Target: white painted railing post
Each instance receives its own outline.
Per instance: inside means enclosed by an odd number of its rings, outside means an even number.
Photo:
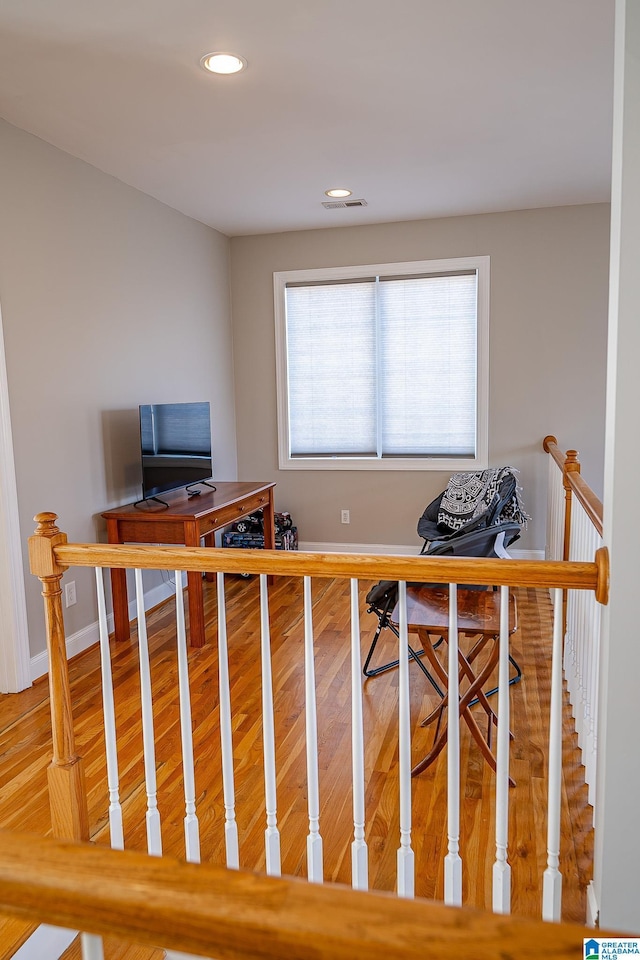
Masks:
[[[312,608],[311,577],[304,577],[303,591],[304,595],[304,637],[305,659],[305,714],[309,831],[307,838],[307,864],[309,881],[323,883],[323,852],[322,839],[319,829],[319,814],[320,810],[319,791],[317,733],[317,719]]]
[[[600,651],[600,628],[602,609],[591,591],[568,590],[566,598],[566,617],[563,661],[567,688],[585,771],[589,802],[595,807],[596,789],[598,686]],[[574,484],[581,478],[577,451],[567,451],[563,467],[559,468],[552,455],[548,457],[547,559],[562,559],[564,555],[565,527],[568,523],[568,561],[591,562],[602,545],[602,529],[597,517],[602,507],[597,498],[587,499],[583,488]],[[552,599],[557,595],[553,590]]]
[[[509,588],[502,585],[500,601],[500,638],[498,684],[498,720],[496,776],[496,858],[493,868],[493,909],[495,913],[509,914],[511,907],[511,868],[507,858],[509,810],[509,757],[510,735],[509,658]]]
[[[104,960],[103,940],[101,936],[86,933],[82,933],[80,938],[81,946],[81,952],[82,960]]]
[[[599,671],[601,606],[591,592],[570,590],[568,594],[567,615],[567,628],[565,640],[564,665],[566,681],[585,771],[585,780],[589,789],[589,802],[595,806],[597,738],[598,680]],[[602,539],[576,496],[575,496],[569,560],[578,561],[591,561],[602,544]]]
[[[142,575],[141,569],[135,568],[135,575],[138,637],[140,657],[140,673],[144,763],[147,804],[146,821],[148,854],[162,856],[162,848],[160,817],[157,805],[157,789],[155,755],[155,744],[150,667]]]
[[[563,556],[564,524],[564,505],[565,499],[562,470],[557,465],[553,457],[548,455],[547,506],[547,534],[545,555],[547,560],[561,560]]]
[[[176,621],[180,720],[185,806],[184,828],[185,834],[185,850],[186,860],[192,862],[200,862],[199,824],[196,812],[196,796],[191,708],[183,592],[181,571],[175,570]]]
[[[551,687],[548,789],[547,867],[543,877],[543,895],[542,918],[546,921],[560,922],[561,915],[562,876],[559,870],[562,762],[562,590],[555,589]]]
[[[444,863],[444,898],[447,905],[460,906],[462,902],[462,861],[459,854],[460,820],[460,741],[459,692],[457,586],[454,582],[449,587],[448,674],[447,776],[447,801],[448,851]]]
[[[352,885],[354,889],[368,890],[368,850],[365,838],[365,788],[363,712],[362,693],[359,606],[358,579],[351,579],[350,586],[351,610],[351,672],[352,718],[352,767],[354,838],[351,848],[352,860]]]
[[[228,660],[228,650],[224,572],[217,572],[218,642],[219,700],[219,715],[222,761],[223,785],[223,796],[225,811],[225,834],[226,866],[231,869],[239,869],[239,849],[238,830],[235,812],[235,796],[230,688]]]
[[[109,794],[109,825],[111,846],[115,849],[124,849],[124,842],[122,810],[119,797],[119,780],[114,695],[105,596],[103,572],[101,568],[95,568],[99,631],[102,686],[103,715],[108,788]]]
[[[399,625],[398,657],[399,663],[399,792],[400,814],[400,846],[397,853],[397,874],[398,896],[413,898],[415,885],[414,853],[411,846],[411,741],[407,611],[406,596],[406,582],[400,581],[398,585]]]
[[[260,578],[261,644],[263,731],[266,815],[267,825],[265,832],[266,866],[267,874],[277,876],[281,874],[280,836],[277,824],[275,739],[273,698],[267,576],[261,573]]]

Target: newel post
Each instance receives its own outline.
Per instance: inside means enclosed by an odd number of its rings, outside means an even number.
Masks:
[[[581,468],[578,458],[578,451],[574,450],[567,450],[563,468],[563,484],[565,492],[565,512],[564,531],[563,554],[563,560],[568,560],[570,552],[571,517],[572,501],[572,489],[568,480],[568,474],[572,472],[580,472]]]
[[[76,756],[63,616],[61,579],[67,567],[57,563],[53,548],[67,542],[67,536],[56,527],[57,514],[44,512],[36,515],[34,519],[38,525],[33,536],[29,538],[30,571],[41,580],[44,601],[47,644],[49,660],[49,682],[53,748],[52,762],[48,769],[48,782],[53,835],[59,839],[85,841],[89,839],[88,819],[83,759]]]

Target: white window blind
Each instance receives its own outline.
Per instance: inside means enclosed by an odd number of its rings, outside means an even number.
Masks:
[[[433,277],[401,278],[287,286],[286,301],[291,456],[299,456],[474,456],[476,431],[476,363],[477,281],[475,273]]]
[[[274,274],[277,350],[279,457],[280,467],[298,469],[479,469],[487,463],[489,257],[444,260],[290,272]]]
[[[380,322],[379,331],[381,362],[379,382],[380,396],[381,456],[475,456],[476,431],[477,277],[466,275],[382,280],[379,285]]]
[[[286,293],[290,430],[291,455],[295,456],[316,455],[334,456],[344,454],[375,456],[377,451],[376,382],[376,285],[374,280],[353,283],[321,284],[288,287]]]

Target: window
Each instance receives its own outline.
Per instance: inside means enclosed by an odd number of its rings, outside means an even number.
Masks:
[[[277,350],[279,466],[286,469],[482,469],[487,463],[489,257],[468,258],[278,273],[274,274]]]

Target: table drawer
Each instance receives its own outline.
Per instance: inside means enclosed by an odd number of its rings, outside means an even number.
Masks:
[[[230,524],[240,518],[258,511],[269,504],[269,492],[263,492],[246,497],[217,511],[214,515],[203,517],[200,521],[200,532],[201,536]]]

